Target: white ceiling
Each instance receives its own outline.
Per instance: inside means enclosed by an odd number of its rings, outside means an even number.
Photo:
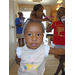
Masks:
[[[58,5],[57,2],[57,0],[41,0],[43,1],[39,2],[40,4],[45,5]],[[36,4],[38,3],[28,2],[28,0],[18,0],[18,3],[21,4]],[[65,5],[65,0],[62,0],[64,1],[60,4]]]
[[[57,7],[61,6],[59,5],[65,6],[65,0],[62,0],[64,1],[60,4],[57,4],[57,0],[42,0],[42,1],[38,3],[28,2],[28,0],[18,0],[18,3],[21,4],[28,4],[32,5],[39,4],[46,5],[50,5],[50,10],[55,11]],[[23,10],[25,9],[20,9]]]

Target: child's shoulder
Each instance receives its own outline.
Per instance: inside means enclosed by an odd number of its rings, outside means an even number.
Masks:
[[[33,10],[32,10],[31,14],[35,14],[37,12]]]
[[[20,18],[16,18],[16,21],[22,20]]]
[[[58,23],[60,21],[55,21],[52,23]]]
[[[17,50],[24,50],[26,46],[25,44],[23,47],[17,47]]]
[[[16,53],[19,59],[20,57],[25,51],[25,46],[21,47],[17,47],[16,52]]]
[[[14,19],[16,20],[20,19],[18,18]]]
[[[63,22],[59,21],[55,21],[51,24],[56,25],[54,24],[58,25],[56,24],[61,24]]]

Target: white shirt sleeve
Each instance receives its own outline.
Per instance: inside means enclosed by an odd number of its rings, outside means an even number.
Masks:
[[[48,56],[50,48],[50,46],[46,45],[46,58]]]
[[[18,58],[20,58],[21,54],[21,47],[17,47],[16,52]]]

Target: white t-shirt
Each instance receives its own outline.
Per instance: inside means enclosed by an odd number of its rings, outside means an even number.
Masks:
[[[43,75],[43,74],[45,70],[45,59],[48,55],[50,48],[48,45],[42,45],[36,49],[35,50],[27,48],[26,44],[24,47],[19,47],[16,49],[16,53],[19,59],[20,57],[21,59],[20,66],[18,70],[18,75]]]

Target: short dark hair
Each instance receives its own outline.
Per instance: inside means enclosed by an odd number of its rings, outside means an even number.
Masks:
[[[64,9],[65,11],[65,8],[64,7],[60,7],[57,12],[57,14],[60,9]]]
[[[24,14],[22,12],[18,12],[18,15]]]
[[[61,7],[58,9],[65,9],[65,7]]]
[[[39,10],[40,7],[44,7],[40,4],[36,4],[35,6],[34,4],[33,10],[35,11]]]
[[[61,9],[65,9],[64,10],[66,9],[64,7],[60,7],[56,13],[56,15],[59,21],[58,15],[58,11]]]

